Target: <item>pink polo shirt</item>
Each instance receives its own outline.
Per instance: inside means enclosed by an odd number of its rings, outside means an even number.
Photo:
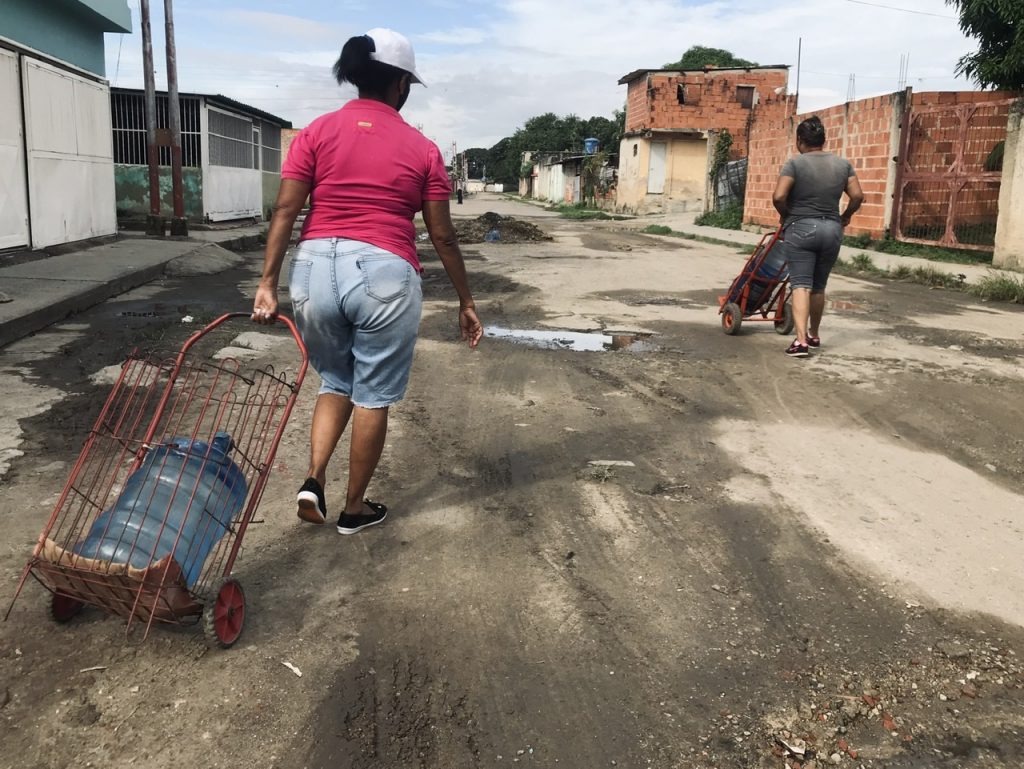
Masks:
[[[282,168],[282,178],[311,183],[310,209],[301,234],[301,240],[338,237],[365,242],[403,257],[419,271],[421,267],[416,253],[414,217],[426,200],[448,200],[452,191],[441,153],[437,146],[401,118],[398,112],[387,105],[373,100],[354,99],[336,111],[319,117],[295,137]]]

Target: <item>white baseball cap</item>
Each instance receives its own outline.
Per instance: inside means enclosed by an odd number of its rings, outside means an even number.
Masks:
[[[375,49],[370,55],[373,60],[398,68],[411,74],[413,82],[424,85],[423,81],[416,71],[415,56],[412,45],[406,37],[396,31],[385,28],[375,28],[365,34],[373,41]]]

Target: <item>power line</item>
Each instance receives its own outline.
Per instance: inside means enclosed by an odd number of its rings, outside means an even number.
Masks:
[[[923,11],[896,7],[877,3],[869,2],[865,0],[846,0],[847,2],[862,5],[883,9],[933,17],[946,19],[957,20],[957,17]]]

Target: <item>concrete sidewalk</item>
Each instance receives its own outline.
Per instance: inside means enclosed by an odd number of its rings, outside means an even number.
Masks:
[[[967,283],[976,282],[988,274],[999,274],[1021,278],[1021,273],[993,268],[989,265],[966,264],[934,261],[921,258],[894,255],[863,248],[843,246],[839,254],[842,259],[850,261],[858,254],[867,254],[877,267],[891,270],[899,266],[911,268],[924,267],[955,275],[964,275]],[[735,243],[737,247],[753,249],[763,236],[753,232],[723,229],[695,224],[696,212],[679,214],[642,217],[629,221],[630,228],[642,229],[650,225],[661,225],[686,234],[708,237]]]
[[[149,282],[161,276],[170,262],[185,258],[210,259],[224,261],[227,254],[218,242],[234,246],[240,238],[254,238],[258,233],[247,228],[202,233],[202,239],[164,240],[126,237],[110,243],[56,256],[49,256],[8,266],[0,266],[0,292],[11,300],[0,304],[0,348],[119,294]]]

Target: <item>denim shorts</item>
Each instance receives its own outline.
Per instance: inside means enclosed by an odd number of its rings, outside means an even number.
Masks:
[[[320,392],[348,396],[355,405],[366,408],[383,408],[402,400],[408,383],[422,309],[421,279],[410,263],[395,254],[367,243],[339,238],[305,240],[300,243],[292,255],[289,291],[295,320],[308,351],[310,362],[322,379]]]
[[[837,260],[842,242],[843,228],[840,220],[823,217],[814,217],[797,220],[786,226],[784,234],[785,252],[790,274],[790,283],[793,288],[809,289],[816,292],[823,292],[826,288],[829,276]]]

